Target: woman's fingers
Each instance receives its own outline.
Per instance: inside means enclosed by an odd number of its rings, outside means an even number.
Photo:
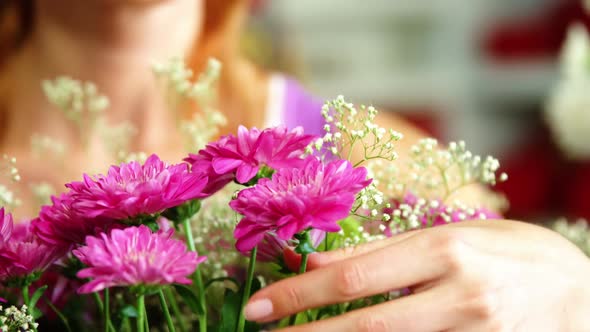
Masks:
[[[503,221],[487,220],[483,221],[467,221],[460,223],[452,223],[434,228],[422,229],[418,229],[395,235],[389,238],[383,240],[375,241],[353,247],[349,247],[331,251],[315,253],[309,256],[308,265],[308,271],[326,266],[332,263],[353,257],[363,255],[376,250],[386,247],[415,236],[423,236],[432,233],[441,233],[441,227],[446,228],[460,228],[469,229],[477,227],[478,229],[487,224],[502,222]],[[300,263],[299,255],[293,253],[290,259],[294,262]],[[296,260],[293,256],[297,256]]]
[[[370,307],[353,311],[345,315],[302,325],[277,330],[274,332],[354,332],[363,331],[380,332],[393,331],[416,332],[428,332],[443,331],[453,326],[457,318],[451,311],[448,304],[453,302],[453,292],[437,288],[426,292],[409,296]]]
[[[383,240],[375,241],[360,245],[326,252],[316,253],[309,256],[308,266],[308,270],[312,270],[323,267],[332,263],[353,257],[363,255],[368,253],[391,245],[421,233],[421,230],[416,230],[396,235]]]
[[[350,300],[416,285],[438,278],[447,271],[449,260],[439,259],[440,252],[431,247],[438,242],[427,236],[412,236],[384,248],[359,256],[354,257],[299,276],[283,280],[273,284],[261,290],[251,298],[245,310],[246,317],[250,320],[265,322],[274,320],[311,308],[337,303],[346,302]]]

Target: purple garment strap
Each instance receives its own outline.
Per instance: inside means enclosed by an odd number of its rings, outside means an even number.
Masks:
[[[323,116],[321,114],[321,110],[323,103],[319,99],[314,97],[304,90],[302,86],[296,81],[287,77],[285,86],[284,109],[284,120],[287,128],[293,128],[298,126],[302,126],[307,134],[323,136],[324,132],[323,128],[325,123]]]

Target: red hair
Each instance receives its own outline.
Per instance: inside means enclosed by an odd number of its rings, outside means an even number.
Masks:
[[[0,2],[0,65],[2,65],[5,59],[21,45],[31,31],[33,24],[33,0],[4,0]]]

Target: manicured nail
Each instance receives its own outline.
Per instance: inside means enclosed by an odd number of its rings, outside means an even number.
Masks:
[[[273,310],[273,306],[272,302],[268,299],[259,299],[261,300],[256,300],[247,304],[244,310],[244,314],[247,320],[256,321],[264,318],[272,314]]]

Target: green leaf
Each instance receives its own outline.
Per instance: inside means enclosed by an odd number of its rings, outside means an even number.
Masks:
[[[238,293],[227,288],[224,298],[224,300],[221,312],[221,322],[217,332],[234,332],[236,329],[239,316],[242,309],[241,306],[242,295],[244,291],[244,285],[242,285]],[[260,331],[260,326],[254,322],[246,321],[245,328],[245,332],[255,332]],[[252,281],[250,296],[261,288],[261,284],[259,278],[254,278]]]
[[[223,305],[221,311],[221,321],[219,327],[218,332],[233,332],[236,330],[239,313],[241,309],[241,298],[242,290],[235,292],[229,289],[227,289],[224,296],[224,300]]]
[[[138,315],[137,309],[135,306],[131,305],[126,305],[119,311],[119,315],[122,317],[136,318]]]
[[[39,300],[45,291],[48,287],[49,286],[45,285],[41,287],[40,287],[35,291],[30,300],[29,303],[30,308],[35,308],[36,305]]]
[[[249,181],[245,183],[240,183],[236,180],[234,180],[234,182],[245,186],[246,187],[250,187],[256,185],[260,179],[265,178],[271,178],[275,171],[274,169],[270,168],[265,165],[263,165],[259,170],[255,177]]]
[[[204,308],[201,308],[199,300],[197,295],[193,291],[193,290],[188,287],[183,285],[175,284],[174,286],[179,295],[183,298],[184,301],[189,307],[194,312],[200,315],[204,315]]]
[[[300,233],[296,234],[295,233],[295,237],[298,241],[298,243],[295,249],[295,252],[299,254],[310,254],[316,252],[316,251],[311,240],[311,237],[309,233],[311,231],[308,229]]]
[[[32,311],[32,317],[36,320],[43,316],[43,315],[42,311],[38,308],[33,308]]]
[[[229,277],[218,277],[220,278],[215,278],[208,281],[205,285],[205,290],[206,290],[212,285],[217,282],[223,282],[228,281],[232,283],[238,288],[240,287],[239,283],[235,278]]]
[[[191,218],[200,210],[201,206],[201,201],[197,199],[193,200],[187,201],[180,205],[169,209],[165,210],[162,215],[172,222],[176,224],[181,223],[183,220]]]

